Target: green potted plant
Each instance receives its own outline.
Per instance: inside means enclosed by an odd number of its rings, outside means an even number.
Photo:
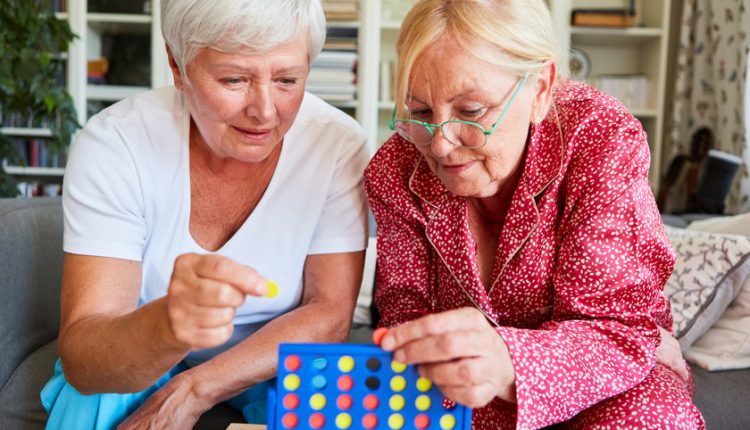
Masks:
[[[64,150],[69,144],[73,133],[80,127],[72,99],[58,79],[65,64],[61,60],[67,51],[69,42],[75,37],[67,22],[56,17],[50,0],[3,0],[3,5],[0,9],[0,117],[6,121],[12,115],[17,119],[21,118],[25,127],[49,128],[53,133],[49,143],[51,152]],[[21,159],[9,137],[0,133],[0,160],[6,159],[11,164],[20,164]],[[0,163],[0,196],[13,196],[18,193],[15,186]]]

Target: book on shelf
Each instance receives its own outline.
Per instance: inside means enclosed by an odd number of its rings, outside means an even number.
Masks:
[[[49,139],[30,139],[16,138],[10,140],[13,146],[19,159],[15,160],[24,167],[60,168],[65,166],[66,162],[66,156],[64,151],[59,151],[51,147]],[[4,160],[4,165],[13,165],[12,161]]]
[[[338,38],[330,37],[326,39],[324,46],[324,50],[335,50],[352,51],[356,51],[357,47],[357,42],[358,41],[344,38]]]
[[[22,181],[16,182],[16,187],[19,192],[20,196],[25,197],[59,196],[62,195],[62,184],[54,182],[50,183],[46,183],[38,180],[33,181]]]
[[[52,3],[53,10],[56,12],[66,12],[67,10],[67,0],[54,0]]]
[[[608,27],[623,28],[636,26],[638,21],[635,4],[635,0],[629,0],[629,7],[623,8],[599,9],[575,9],[572,11],[571,24],[575,26],[587,26]]]
[[[327,51],[323,50],[320,54],[313,62],[312,67],[338,69],[343,69],[354,70],[358,57],[356,52],[344,51]]]
[[[356,99],[356,86],[351,83],[307,83],[306,90],[326,100],[345,101],[352,101]]]
[[[344,69],[312,68],[308,76],[307,83],[355,83],[356,77],[352,70]]]
[[[379,91],[380,89],[379,100],[382,101],[392,101],[393,97],[392,90],[394,86],[395,66],[393,61],[384,60],[380,62],[380,84]]]
[[[356,51],[358,44],[358,29],[350,27],[340,27],[332,26],[328,28],[325,44],[323,48],[325,50],[333,50]]]
[[[639,74],[634,74],[630,75],[598,75],[590,78],[588,83],[601,91],[614,97],[624,104],[628,109],[635,110],[647,109],[649,106],[649,81],[646,75]]]
[[[326,19],[334,21],[354,21],[359,19],[359,9],[357,0],[327,0],[324,4],[324,12]]]

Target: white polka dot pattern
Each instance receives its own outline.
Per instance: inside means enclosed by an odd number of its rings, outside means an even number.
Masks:
[[[475,429],[540,428],[561,422],[564,428],[654,428],[691,429],[704,427],[702,418],[690,399],[690,384],[655,363],[654,352],[659,340],[657,325],[671,327],[672,321],[662,290],[675,262],[647,181],[649,150],[641,124],[616,100],[580,83],[564,80],[554,92],[564,144],[553,109],[545,121],[531,128],[525,165],[502,230],[493,268],[494,284],[485,290],[475,261],[476,245],[469,229],[466,199],[448,193],[412,145],[395,134],[377,153],[365,172],[366,187],[378,229],[376,298],[383,326],[393,326],[426,314],[474,305],[499,324],[496,329],[510,349],[516,374],[517,406],[498,399],[474,412]]]

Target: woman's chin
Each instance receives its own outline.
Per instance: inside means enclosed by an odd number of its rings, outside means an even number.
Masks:
[[[491,186],[485,186],[483,187],[476,184],[463,182],[459,183],[449,183],[443,180],[443,185],[453,194],[460,197],[471,198],[485,198],[494,196],[497,192],[497,187]]]

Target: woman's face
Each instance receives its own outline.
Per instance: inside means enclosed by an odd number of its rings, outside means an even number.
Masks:
[[[307,37],[300,37],[265,54],[249,55],[237,53],[226,53],[207,48],[201,49],[186,68],[187,80],[183,78],[171,60],[176,87],[183,91],[194,123],[202,139],[211,151],[221,158],[230,158],[246,162],[258,162],[264,160],[281,141],[291,126],[300,107],[304,94],[305,81],[309,70]]]
[[[500,66],[492,65],[467,53],[452,37],[443,37],[420,56],[412,69],[410,90],[406,102],[409,118],[434,124],[453,119],[465,120],[481,124],[487,131],[497,121],[521,78],[518,74]],[[511,183],[520,171],[530,123],[539,113],[539,82],[533,74],[527,79],[495,132],[487,137],[487,143],[479,149],[464,148],[447,140],[439,128],[434,129],[433,143],[428,146],[415,145],[421,153],[433,172],[451,192],[460,196],[481,198],[495,196],[505,184]]]

